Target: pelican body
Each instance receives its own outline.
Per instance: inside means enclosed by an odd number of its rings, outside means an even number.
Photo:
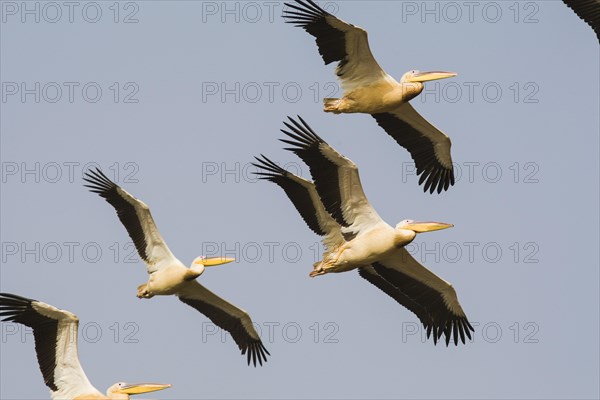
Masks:
[[[420,94],[424,89],[424,82],[434,80],[455,77],[457,73],[439,71],[421,72],[417,70],[413,70],[404,74],[399,82],[387,74],[379,80],[375,82],[349,89],[343,95],[342,99],[334,98],[328,98],[324,99],[324,111],[336,114],[345,113],[363,113],[375,115],[376,114],[392,112]]]
[[[262,179],[273,182],[283,189],[303,219],[312,231],[321,236],[325,249],[322,260],[314,264],[309,276],[313,277],[333,272],[341,272],[358,269],[360,276],[371,283],[419,317],[426,329],[428,338],[433,334],[434,344],[445,334],[447,346],[452,338],[457,345],[459,339],[465,344],[465,337],[471,338],[473,329],[462,309],[453,286],[416,261],[405,248],[419,233],[449,228],[454,225],[440,222],[419,222],[405,219],[393,227],[383,220],[369,202],[362,188],[357,166],[350,160],[339,153],[314,132],[301,117],[298,121],[291,119],[284,123],[288,130],[281,130],[287,137],[281,141],[291,146],[285,149],[293,152],[307,164],[314,180],[310,181],[285,170],[266,157],[256,158],[257,175]]]
[[[174,295],[184,289],[187,282],[193,281],[203,274],[206,266],[219,265],[235,261],[231,258],[210,258],[198,257],[193,261],[192,265],[188,268],[178,260],[173,260],[171,264],[155,271],[150,274],[147,284],[143,284],[138,287],[138,298],[144,298],[148,299],[158,295]]]
[[[210,291],[195,280],[204,272],[206,267],[224,264],[235,260],[231,258],[213,258],[197,257],[188,268],[172,253],[160,234],[147,205],[112,182],[100,169],[86,171],[84,180],[90,191],[98,194],[114,207],[120,220],[126,229],[136,248],[139,255],[145,263],[149,277],[147,282],[138,286],[137,297],[141,299],[149,299],[155,296],[175,295],[183,302],[205,315],[217,326],[229,332],[243,354],[247,354],[248,366],[252,362],[256,367],[257,361],[261,366],[269,353],[264,346],[247,312],[228,302]]]
[[[370,265],[404,247],[412,242],[418,233],[427,232],[449,228],[454,225],[438,222],[419,222],[411,220],[404,220],[394,228],[382,221],[374,226],[360,233],[354,238],[344,243],[333,253],[328,252],[323,260],[314,264],[314,269],[310,275],[312,277],[332,272],[343,272],[353,269]]]
[[[39,301],[7,293],[0,293],[0,315],[5,317],[2,321],[20,323],[33,329],[37,358],[45,383],[51,391],[51,398],[57,400],[99,400],[103,399],[116,400],[127,400],[132,395],[152,392],[169,388],[171,384],[148,383],[128,384],[123,382],[117,383],[108,388],[105,395],[98,391],[89,381],[80,363],[78,356],[78,330],[79,318],[74,314]]]

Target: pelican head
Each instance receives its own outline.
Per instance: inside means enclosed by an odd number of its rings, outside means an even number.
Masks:
[[[420,94],[424,89],[424,82],[429,81],[453,77],[458,74],[452,72],[436,71],[422,72],[415,69],[404,74],[401,79],[402,96],[404,101],[410,100]]]
[[[453,225],[439,222],[421,221],[416,221],[407,219],[398,223],[395,228],[396,233],[395,244],[397,247],[401,247],[405,246],[413,241],[418,233],[429,232],[453,227]]]
[[[120,382],[111,386],[107,391],[107,396],[112,399],[129,399],[130,395],[142,394],[166,389],[171,387],[171,384],[147,383],[128,384],[124,382]]]
[[[203,273],[206,267],[214,266],[229,263],[235,261],[235,258],[220,257],[210,258],[204,256],[200,256],[195,258],[187,272],[185,279],[188,280],[196,279],[198,277]]]
[[[452,72],[440,71],[432,71],[422,72],[417,70],[413,70],[404,74],[401,79],[402,83],[410,82],[411,83],[422,83],[428,81],[443,79],[457,76],[457,73]]]

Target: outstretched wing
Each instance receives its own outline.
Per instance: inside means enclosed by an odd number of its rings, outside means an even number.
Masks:
[[[384,222],[369,202],[363,191],[357,167],[353,162],[339,153],[315,133],[303,119],[298,116],[301,123],[289,118],[290,123],[284,122],[289,131],[282,130],[290,139],[281,139],[281,141],[294,147],[285,149],[295,153],[308,165],[318,193],[326,209],[339,224],[355,233]]]
[[[356,87],[370,84],[381,79],[385,79],[387,75],[381,68],[373,56],[369,46],[367,32],[361,28],[343,21],[324,10],[311,0],[296,0],[294,4],[284,3],[290,9],[285,9],[283,16],[286,22],[302,28],[311,35],[315,37],[319,52],[326,64],[338,61],[336,72],[345,91],[351,90]]]
[[[394,298],[401,304],[417,315],[427,330],[428,338],[433,331],[433,339],[435,344],[444,334],[447,346],[452,338],[456,346],[460,337],[461,342],[465,344],[465,336],[471,339],[470,331],[474,331],[465,314],[459,302],[454,288],[447,282],[420,264],[410,255],[406,249],[400,248],[391,255],[372,265],[372,272],[374,272],[397,289],[397,294],[393,294],[388,286],[368,279],[386,293]]]
[[[358,268],[359,275],[381,290],[417,316],[420,320],[425,328],[429,329],[428,336],[433,324],[433,321],[425,308],[421,305],[417,303],[380,275],[379,274],[372,265]]]
[[[84,186],[90,188],[90,191],[98,194],[114,207],[120,220],[125,227],[137,250],[139,255],[146,264],[149,273],[154,272],[162,267],[178,261],[167,246],[156,226],[148,206],[140,200],[132,196],[108,178],[100,169],[86,171],[84,180],[90,184]]]
[[[310,181],[285,170],[263,155],[262,158],[256,158],[257,162],[252,164],[261,170],[256,173],[261,179],[272,181],[282,188],[299,213],[310,229],[318,235],[323,237],[323,241],[328,251],[340,245],[345,241],[339,225],[326,210],[316,190],[314,183]]]
[[[46,384],[53,393],[53,398],[72,398],[84,395],[96,395],[101,396],[100,392],[92,386],[81,366],[78,357],[78,317],[68,311],[62,310],[45,303],[8,293],[0,293],[0,316],[5,317],[1,320],[22,324],[33,329],[36,352],[39,366]]]
[[[564,3],[570,8],[595,31],[598,39],[600,42],[600,0],[563,0]]]
[[[206,316],[217,326],[229,332],[240,349],[242,354],[247,354],[247,361],[249,366],[252,361],[255,367],[257,360],[260,365],[268,360],[266,356],[270,354],[263,345],[261,340],[252,323],[250,316],[243,310],[237,307],[216,295],[194,280],[184,284],[176,294],[182,302],[192,307]]]
[[[405,103],[394,110],[385,113],[373,114],[378,124],[403,147],[409,151],[415,163],[417,170],[417,175],[421,175],[419,184],[425,182],[424,191],[429,190],[431,194],[437,189],[438,194],[455,183],[451,153],[451,143],[450,138],[427,121],[414,109],[410,103]]]

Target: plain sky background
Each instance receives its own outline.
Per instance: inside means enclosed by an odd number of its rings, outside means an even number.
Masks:
[[[74,312],[80,317],[80,358],[89,379],[102,391],[116,381],[153,381],[173,383],[171,390],[141,397],[154,398],[599,398],[599,44],[593,31],[560,1],[437,2],[367,1],[327,2],[327,8],[343,19],[368,30],[372,50],[383,69],[397,78],[410,69],[457,71],[457,78],[428,84],[427,93],[412,101],[417,111],[452,137],[458,182],[441,195],[424,194],[411,170],[411,158],[366,115],[335,116],[321,112],[321,99],[335,92],[333,66],[324,66],[311,36],[281,20],[282,3],[254,2],[153,1],[73,3],[72,19],[64,3],[1,1],[1,159],[2,163],[0,291],[31,297]],[[453,229],[418,236],[410,251],[429,268],[453,284],[469,320],[476,324],[473,342],[450,348],[421,340],[417,318],[353,272],[308,278],[319,243],[278,186],[254,180],[248,163],[261,152],[309,177],[305,167],[277,141],[283,118],[300,113],[322,137],[359,166],[366,194],[384,219],[393,224],[405,218],[435,220],[456,224]],[[127,190],[147,203],[169,247],[187,266],[198,254],[234,256],[238,262],[206,271],[198,281],[251,314],[272,356],[263,368],[249,368],[229,336],[223,341],[207,318],[173,298],[136,299],[136,287],[148,277],[110,205],[82,187],[81,170],[93,161]],[[49,397],[35,358],[33,338],[16,325],[1,324],[1,399],[40,399]],[[41,14],[24,14],[23,4]]]

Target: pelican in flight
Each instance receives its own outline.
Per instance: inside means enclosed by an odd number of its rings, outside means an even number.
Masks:
[[[189,269],[172,254],[157,228],[147,205],[112,182],[100,169],[86,171],[84,179],[90,191],[98,194],[114,207],[119,218],[135,245],[139,255],[146,264],[149,275],[148,283],[138,286],[137,298],[149,299],[156,295],[175,295],[184,303],[194,308],[206,316],[219,327],[229,332],[243,354],[247,354],[248,366],[252,360],[255,367],[257,360],[261,366],[269,353],[263,345],[248,313],[216,295],[195,281],[204,271],[206,267],[232,262],[232,258],[214,258],[196,257]]]
[[[45,383],[51,391],[52,399],[94,400],[99,399],[129,399],[131,395],[147,393],[170,388],[171,384],[143,383],[135,384],[117,383],[108,388],[105,396],[90,383],[80,363],[78,356],[78,328],[79,320],[76,315],[66,310],[62,310],[42,302],[7,293],[0,293],[0,316],[4,317],[3,321],[12,322],[22,324],[33,329],[37,358]]]
[[[465,344],[465,335],[470,339],[473,329],[462,309],[453,286],[417,262],[405,248],[420,233],[450,228],[454,225],[438,222],[419,222],[407,219],[393,227],[384,222],[368,201],[362,188],[357,167],[352,161],[340,154],[315,133],[301,117],[299,122],[290,118],[290,123],[283,122],[289,130],[281,130],[289,138],[281,140],[292,147],[286,149],[298,155],[309,167],[314,183],[284,170],[263,155],[254,165],[261,169],[257,174],[260,178],[274,182],[283,189],[309,228],[322,237],[326,250],[321,261],[314,264],[311,277],[333,272],[342,272],[358,268],[360,276],[376,286],[418,317],[426,329],[428,338],[433,333],[434,344],[444,333],[447,346],[452,338],[456,346],[459,339]]]
[[[600,41],[600,0],[563,0],[564,3],[570,8],[583,20],[594,30],[596,34],[599,41]]]
[[[339,19],[321,8],[311,0],[296,0],[296,4],[285,3],[290,9],[284,10],[283,16],[287,22],[302,28],[316,39],[317,46],[325,64],[338,61],[336,72],[344,92],[342,99],[332,98],[324,98],[324,111],[335,113],[364,113],[371,114],[382,128],[401,146],[409,151],[415,163],[420,184],[425,183],[423,191],[432,193],[437,189],[438,194],[455,183],[451,153],[451,143],[450,138],[424,119],[408,102],[424,90],[424,82],[453,77],[457,73],[438,71],[422,72],[415,70],[405,73],[399,82],[385,72],[378,64],[370,50],[366,31]]]

